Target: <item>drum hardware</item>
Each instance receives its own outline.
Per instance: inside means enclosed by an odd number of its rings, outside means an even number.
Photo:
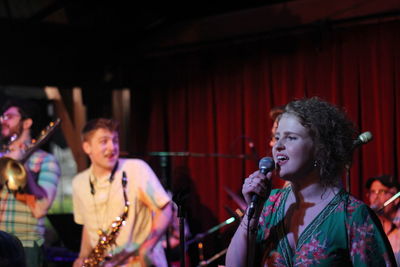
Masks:
[[[199,266],[206,266],[226,253],[227,249],[225,249],[215,255],[209,259],[208,260],[204,260],[204,256],[203,251],[204,246],[201,240],[208,235],[215,232],[221,228],[232,223],[236,221],[240,221],[243,215],[243,214],[240,209],[237,209],[234,213],[230,208],[226,207],[225,207],[228,211],[229,213],[233,213],[233,216],[231,217],[219,224],[202,233],[197,234],[194,238],[186,242],[187,246],[195,242],[198,242],[197,247],[198,247],[199,255],[199,262],[200,260]]]
[[[247,208],[247,204],[239,195],[235,193],[229,188],[225,186],[224,188],[225,190],[228,194],[240,208],[243,213]]]
[[[198,242],[208,235],[215,232],[221,228],[234,222],[236,219],[235,217],[231,217],[229,218],[223,222],[217,225],[202,233],[196,234],[196,236],[192,239],[186,242],[187,245],[189,245],[195,242]]]
[[[207,260],[203,260],[199,263],[198,267],[202,266],[206,266],[208,265],[220,257],[226,254],[226,253],[228,249],[229,248],[226,248],[224,249],[213,256]]]
[[[239,221],[243,214],[242,210],[237,209],[235,215],[229,218],[223,222],[215,226],[203,233],[197,234],[194,238],[190,240],[185,243],[184,239],[180,239],[180,249],[181,259],[180,263],[182,267],[186,266],[185,265],[184,258],[184,252],[188,246],[195,242],[198,242],[198,246],[200,262],[208,264],[226,253],[226,250],[218,253],[214,256],[208,260],[204,261],[203,248],[203,244],[201,241],[204,237],[237,220]],[[160,164],[164,174],[165,172],[165,168],[168,166],[166,157],[208,157],[231,158],[235,158],[239,159],[252,160],[254,159],[254,155],[238,154],[237,155],[231,154],[209,153],[203,153],[185,152],[187,151],[179,152],[175,152],[162,151],[158,152],[150,152],[146,155],[160,157]],[[180,236],[184,238],[184,232],[183,228],[184,222],[184,210],[181,210],[182,214],[178,215],[180,222]],[[169,185],[165,176],[162,184]],[[238,205],[242,208],[245,205]],[[178,212],[180,206],[177,202],[178,206]],[[230,189],[225,188],[226,191]]]
[[[383,206],[378,209],[374,209],[378,214],[382,213],[384,208],[386,207],[398,198],[400,197],[400,191],[399,191],[384,203]]]

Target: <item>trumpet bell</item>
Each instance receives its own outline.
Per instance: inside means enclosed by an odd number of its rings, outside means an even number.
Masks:
[[[17,191],[22,190],[26,186],[27,180],[27,173],[25,168],[22,163],[18,161],[8,157],[2,157],[0,160],[0,166],[1,186],[6,185],[9,190],[13,191]]]

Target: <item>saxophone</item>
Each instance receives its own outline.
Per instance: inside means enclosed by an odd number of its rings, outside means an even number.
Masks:
[[[129,204],[126,193],[126,189],[127,179],[125,171],[123,173],[122,181],[124,201],[124,207],[122,215],[116,218],[112,223],[110,227],[107,232],[99,230],[99,238],[98,242],[87,258],[84,261],[82,267],[95,267],[100,265],[107,257],[106,252],[111,246],[116,244],[116,239],[118,236],[120,229],[125,223],[125,221],[128,215],[129,208]]]

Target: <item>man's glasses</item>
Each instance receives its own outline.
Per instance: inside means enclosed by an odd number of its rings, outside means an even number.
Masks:
[[[21,117],[21,115],[17,114],[7,113],[9,114],[4,114],[0,116],[0,121],[7,121],[13,118],[17,117]]]

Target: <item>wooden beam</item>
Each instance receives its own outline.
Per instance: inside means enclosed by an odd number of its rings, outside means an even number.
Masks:
[[[120,147],[120,152],[122,157],[126,156],[130,153],[127,152],[128,144],[128,135],[130,123],[130,119],[131,105],[130,106],[131,98],[130,89],[125,88],[120,90],[112,90],[112,110],[114,118],[119,121],[120,125],[119,133]]]
[[[54,101],[55,111],[58,117],[62,120],[61,125],[62,130],[67,143],[73,154],[77,167],[78,172],[82,171],[88,167],[87,165],[86,156],[83,151],[81,147],[81,142],[79,130],[73,123],[66,109],[61,95],[57,87],[50,87],[48,86],[44,89],[48,99]],[[85,117],[80,117],[76,114],[79,112],[84,116],[84,111],[85,109],[81,101],[79,101],[79,91],[77,87],[73,89],[78,91],[78,92],[74,91],[74,95],[77,94],[77,99],[74,99],[74,117],[80,126],[84,123]]]

